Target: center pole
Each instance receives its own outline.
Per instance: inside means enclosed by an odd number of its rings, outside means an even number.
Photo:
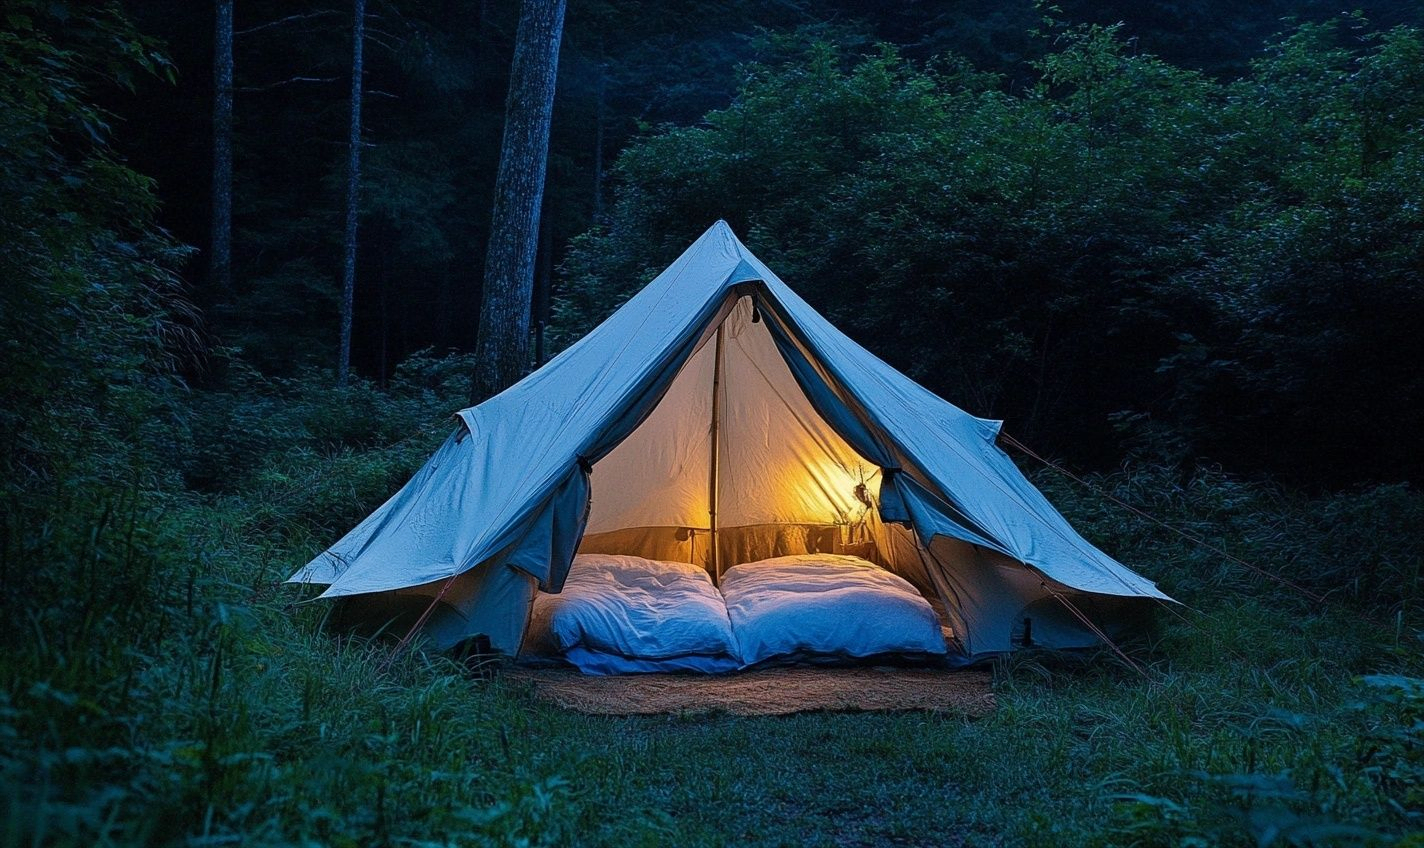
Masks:
[[[714,366],[712,389],[710,440],[711,457],[709,479],[710,568],[714,584],[719,584],[721,574],[717,514],[718,508],[720,406],[720,389],[723,360],[723,349],[724,323],[718,326],[715,337]]]

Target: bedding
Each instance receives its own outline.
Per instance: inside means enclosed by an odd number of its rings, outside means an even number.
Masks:
[[[587,674],[614,674],[657,671],[727,672],[740,666],[724,602],[705,570],[691,564],[606,554],[581,554],[575,557],[561,593],[535,596],[528,641],[559,654]]]
[[[721,589],[744,668],[777,659],[800,660],[863,658],[890,654],[915,657],[940,656],[947,652],[935,610],[909,582],[858,557],[822,553],[781,557],[733,566],[723,575]]]

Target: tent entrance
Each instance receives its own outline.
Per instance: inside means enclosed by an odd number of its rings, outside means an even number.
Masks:
[[[873,502],[881,470],[859,454],[814,410],[783,358],[752,297],[741,296],[678,373],[657,406],[627,438],[592,467],[590,515],[580,551],[586,553],[618,553],[700,564],[716,577],[735,564],[769,557],[805,553],[850,553],[892,568],[928,589],[919,561],[905,562],[904,548],[888,539]]]

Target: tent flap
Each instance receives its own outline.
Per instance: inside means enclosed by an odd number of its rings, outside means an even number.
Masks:
[[[533,577],[542,591],[555,592],[560,591],[582,536],[588,515],[589,491],[589,473],[581,463],[556,490],[534,522],[525,538],[506,560],[507,566],[521,571]]]
[[[896,482],[900,475],[898,469],[883,467],[877,502],[879,514],[882,522],[906,524],[911,521],[911,516],[904,498],[901,496]]]

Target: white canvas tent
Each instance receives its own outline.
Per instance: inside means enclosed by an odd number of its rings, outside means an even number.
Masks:
[[[403,611],[425,613],[423,628],[437,646],[448,647],[480,634],[506,654],[518,652],[535,591],[558,592],[576,551],[622,553],[705,564],[715,576],[737,562],[792,553],[851,551],[903,576],[943,606],[963,657],[971,659],[1029,643],[1051,647],[1087,646],[1131,620],[1146,600],[1167,598],[1160,590],[1080,537],[995,444],[1001,422],[974,417],[935,396],[836,330],[759,260],[719,221],[661,274],[585,337],[504,393],[459,413],[460,426],[410,482],[348,534],[289,578],[291,582],[325,585],[324,598],[346,598],[345,618],[389,619]]]

